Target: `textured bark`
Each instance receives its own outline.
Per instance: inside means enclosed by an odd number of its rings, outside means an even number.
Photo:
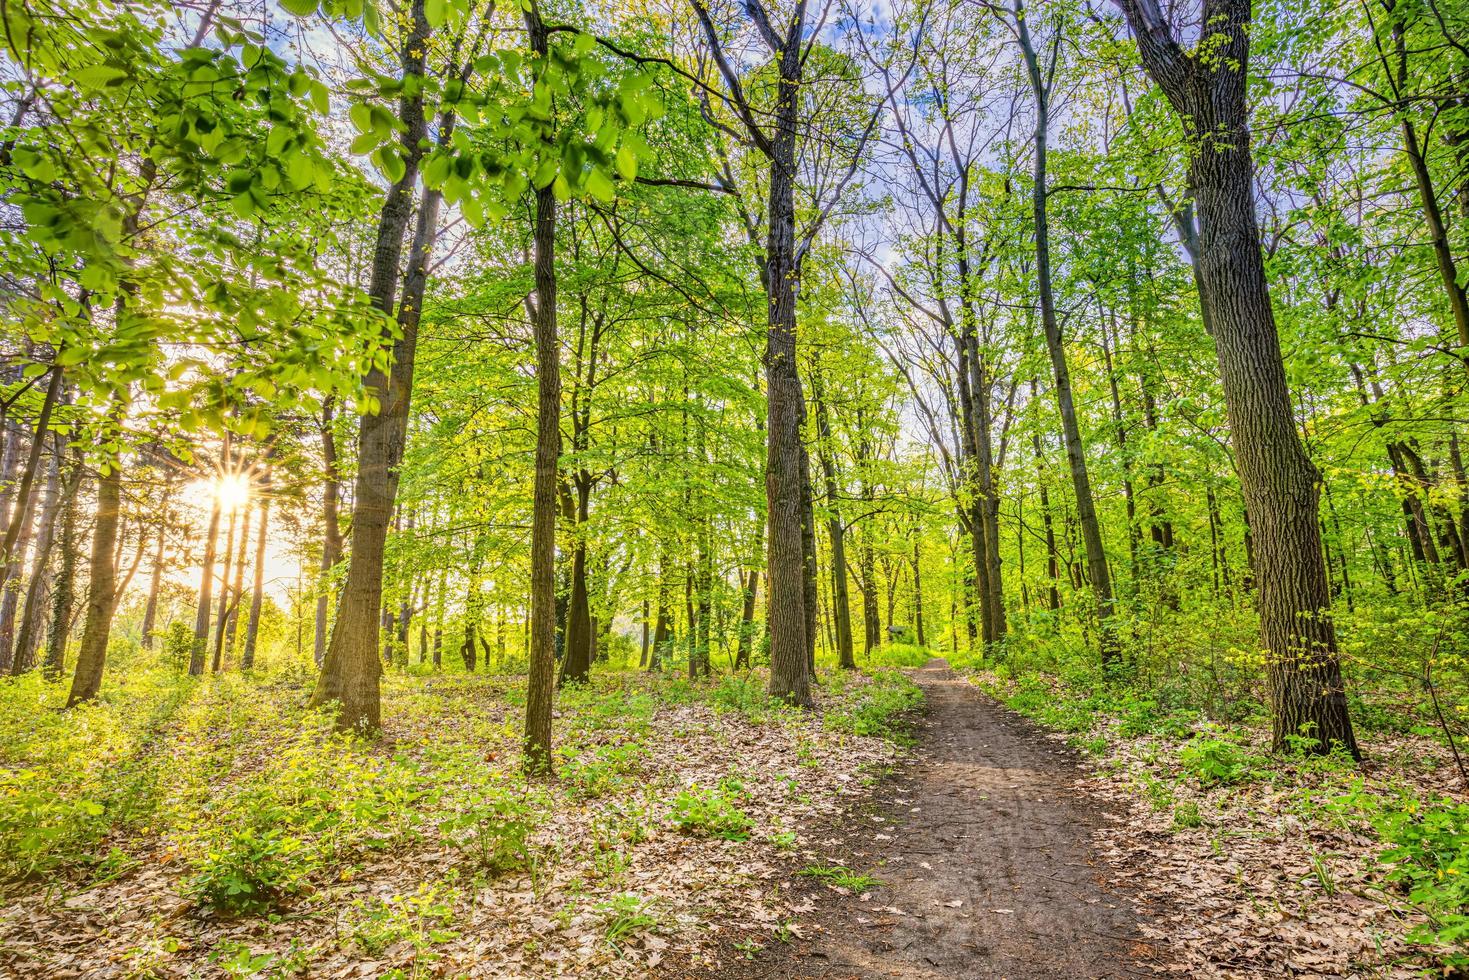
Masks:
[[[337,704],[337,726],[344,730],[375,730],[380,724],[380,681],[382,666],[376,649],[381,611],[384,549],[393,512],[407,430],[419,320],[437,228],[440,193],[427,190],[420,204],[397,312],[398,334],[388,372],[373,368],[365,378],[365,388],[378,399],[379,413],[360,418],[349,564],[333,630],[311,701],[313,705]],[[427,133],[422,90],[405,90],[398,112],[405,127],[401,138],[405,172],[389,191],[380,215],[369,293],[373,306],[384,316],[392,315],[403,247]],[[430,29],[424,13],[424,0],[412,0],[409,35],[401,46],[402,77],[423,76]],[[440,140],[448,135],[441,126]]]
[[[95,699],[99,691],[105,666],[108,639],[118,597],[116,552],[119,524],[122,478],[120,468],[114,463],[105,475],[99,477],[95,511],[85,623],[67,707]]]
[[[1249,518],[1252,557],[1271,694],[1274,748],[1282,751],[1306,727],[1324,751],[1336,743],[1357,756],[1337,650],[1319,528],[1318,472],[1303,450],[1297,433],[1263,263],[1253,195],[1253,169],[1248,128],[1249,0],[1222,0],[1210,5],[1214,43],[1207,63],[1181,50],[1154,0],[1118,0],[1136,37],[1144,66],[1164,92],[1190,134],[1190,180],[1199,219],[1198,276],[1214,333],[1236,462]]]
[[[531,636],[524,735],[523,766],[527,775],[548,777],[553,774],[552,723],[555,671],[556,611],[555,548],[558,473],[560,450],[560,408],[561,388],[556,304],[557,292],[555,257],[557,205],[551,185],[536,190],[534,234],[534,300],[530,307],[537,362],[536,370],[538,395],[531,552]],[[539,59],[548,58],[549,35],[534,4],[523,12],[532,53]]]

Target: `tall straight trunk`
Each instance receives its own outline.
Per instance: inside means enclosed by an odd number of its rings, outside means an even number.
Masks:
[[[802,75],[801,32],[804,5],[799,5],[778,65],[778,85],[772,119],[774,130],[769,149],[770,171],[768,187],[766,261],[763,278],[767,294],[767,341],[764,357],[767,393],[767,441],[766,484],[768,527],[767,569],[770,579],[767,598],[771,669],[768,690],[771,696],[802,707],[811,707],[810,646],[812,639],[808,614],[808,574],[805,519],[807,486],[801,480],[807,468],[802,433],[806,412],[796,356],[796,289],[799,272],[796,251],[794,184],[796,177],[796,151],[799,132],[799,93]]]
[[[663,657],[672,641],[672,632],[670,612],[668,606],[668,592],[665,574],[666,562],[660,558],[658,574],[658,593],[655,626],[648,670],[657,670],[661,668]]]
[[[555,674],[556,624],[555,549],[558,474],[560,450],[560,377],[555,254],[557,205],[551,184],[536,190],[534,233],[534,301],[530,308],[537,362],[536,370],[538,395],[531,551],[531,645],[528,670],[523,765],[526,775],[550,777],[553,773],[552,720]],[[523,9],[531,50],[543,66],[549,57],[549,34],[537,8],[534,3]],[[543,153],[554,150],[548,135],[541,140]]]
[[[168,505],[165,503],[160,512],[158,533],[150,573],[149,588],[144,613],[141,631],[141,644],[144,649],[152,649],[154,644],[159,594],[163,572],[169,516]]]
[[[641,614],[641,644],[639,669],[647,668],[649,659],[650,631],[651,625],[649,620],[650,614],[650,603],[645,597],[642,601]],[[740,574],[743,582],[743,573]]]
[[[220,590],[214,624],[214,639],[211,671],[217,673],[222,669],[222,659],[226,625],[230,608],[231,584],[231,574],[234,558],[234,547],[238,517],[238,508],[232,508],[230,512],[225,540],[225,545],[221,559]]]
[[[52,594],[52,610],[47,639],[47,649],[42,673],[48,680],[58,680],[63,672],[67,642],[70,634],[72,613],[75,599],[75,573],[77,558],[76,538],[79,489],[84,470],[79,455],[74,453],[70,465],[70,471],[61,512],[60,538],[58,542],[60,559]]]
[[[59,438],[54,441],[53,450],[48,466],[44,495],[22,617],[16,643],[12,672],[17,675],[27,672],[35,666],[37,649],[46,620],[46,600],[50,579],[50,568],[57,514],[62,504],[60,456],[64,445]]]
[[[1108,308],[1101,319],[1102,348],[1110,392],[1115,436],[1123,471],[1123,483],[1126,514],[1130,573],[1133,592],[1137,593],[1140,577],[1139,550],[1139,535],[1131,459],[1127,444],[1127,427],[1123,412],[1114,351],[1120,340],[1115,323],[1115,314]],[[1112,329],[1109,337],[1109,323]]]
[[[334,427],[334,400],[329,397],[324,400],[322,410],[321,437],[324,471],[322,511],[324,528],[322,554],[315,613],[314,658],[319,668],[324,658],[327,644],[330,591],[327,584],[329,573],[341,559],[342,543],[339,516],[340,477]]]
[[[251,602],[240,666],[242,672],[254,669],[263,601],[265,566],[267,551],[270,500],[268,496],[262,496],[260,507],[260,516],[255,551]]]
[[[108,639],[118,597],[116,552],[121,501],[122,476],[119,461],[114,460],[105,473],[99,477],[95,511],[85,623],[72,684],[67,701],[67,708],[95,699],[99,691],[105,665]]]
[[[1297,434],[1263,262],[1255,208],[1247,90],[1251,5],[1249,0],[1218,0],[1212,6],[1213,55],[1204,62],[1182,51],[1152,0],[1117,0],[1133,29],[1144,66],[1163,91],[1191,134],[1189,174],[1200,225],[1198,275],[1213,330],[1235,455],[1249,521],[1263,646],[1266,652],[1276,750],[1285,750],[1293,737],[1306,731],[1324,752],[1335,743],[1358,756],[1341,673],[1319,527],[1319,478]]]
[[[587,553],[585,540],[578,534],[573,549],[571,567],[571,587],[568,601],[565,645],[558,683],[585,683],[589,680],[593,641],[588,582]],[[588,518],[589,489],[578,480],[574,491],[576,499],[573,515],[577,528],[583,528]]]
[[[397,304],[397,332],[387,373],[375,367],[365,377],[365,388],[377,397],[380,412],[360,418],[349,565],[335,623],[311,702],[315,706],[337,703],[337,726],[344,730],[376,729],[380,725],[382,668],[376,642],[381,610],[384,551],[399,479],[398,467],[405,447],[419,323],[431,256],[435,243],[441,194],[426,190],[418,207],[417,221],[404,275],[401,302]],[[384,318],[393,314],[401,253],[413,208],[419,165],[428,141],[422,89],[405,87],[399,111],[404,127],[401,138],[404,173],[389,191],[380,215],[368,297]],[[424,10],[426,0],[413,0],[409,14],[410,30],[401,47],[401,77],[424,76],[430,28]],[[440,140],[447,138],[447,125],[441,126]]]
[[[191,676],[201,676],[204,670],[210,630],[218,530],[222,511],[219,494],[216,489],[211,496],[210,515],[205,534],[205,548],[188,671]],[[232,472],[231,435],[227,429],[223,438],[221,458],[221,475]]]
[[[223,647],[227,654],[233,654],[236,641],[238,624],[244,593],[244,572],[249,558],[250,532],[253,514],[247,503],[244,507],[244,516],[238,540],[237,555],[234,565],[234,580],[231,589],[232,596],[226,616],[222,622],[225,626]]]
[[[13,667],[16,629],[23,581],[22,575],[30,545],[35,515],[39,505],[35,498],[40,498],[42,487],[32,485],[26,494],[27,499],[17,504],[21,509],[18,532],[13,541],[10,563],[4,578],[3,595],[0,595],[0,673],[10,673]]]
[[[1037,285],[1043,330],[1055,380],[1055,389],[1065,449],[1072,480],[1078,518],[1099,625],[1101,659],[1104,667],[1114,667],[1121,661],[1118,637],[1111,619],[1113,610],[1112,586],[1075,409],[1066,352],[1054,302],[1050,264],[1047,173],[1051,74],[1043,73],[1030,38],[1023,3],[1015,0],[1015,15],[1018,34],[1035,101],[1034,172],[1032,195]]]
[[[914,586],[914,610],[917,644],[921,647],[926,646],[923,593],[920,568],[921,564],[921,537],[915,534],[912,566]],[[1023,565],[1020,575],[1023,582]]]
[[[835,465],[830,445],[831,431],[828,408],[824,395],[820,371],[813,376],[813,392],[820,445],[818,456],[823,475],[826,499],[827,525],[830,548],[830,572],[832,583],[834,636],[840,667],[847,669],[856,669],[853,650],[845,543],[845,532],[838,503],[839,491]]]
[[[1043,452],[1039,433],[1032,433],[1032,448],[1036,463],[1037,480],[1039,488],[1039,499],[1047,558],[1047,605],[1053,611],[1059,611],[1061,604],[1058,584],[1060,576],[1060,560],[1049,494],[1046,484]],[[1032,398],[1036,390],[1036,383],[1031,381]]]

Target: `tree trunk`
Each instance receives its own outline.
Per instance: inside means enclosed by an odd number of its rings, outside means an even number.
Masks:
[[[90,562],[90,571],[85,624],[67,707],[95,699],[99,691],[105,665],[109,635],[118,597],[116,551],[121,500],[122,479],[119,461],[113,460],[105,474],[99,477]]]
[[[211,666],[212,672],[217,673],[221,671],[226,625],[230,612],[231,574],[234,557],[234,548],[238,509],[233,507],[230,512],[221,564],[220,585],[220,593],[214,627],[215,640]]]
[[[566,639],[558,683],[585,683],[589,680],[593,643],[588,580],[586,543],[578,533],[573,550],[571,566],[571,585],[567,615]],[[584,529],[588,516],[589,489],[579,479],[575,489],[576,499],[574,518],[577,529]]]
[[[767,567],[770,580],[767,598],[771,669],[768,690],[770,696],[801,707],[812,707],[809,662],[812,636],[808,613],[805,517],[808,488],[802,481],[806,456],[801,433],[805,418],[804,398],[796,357],[796,288],[799,272],[796,253],[794,189],[802,60],[799,27],[793,27],[790,40],[781,53],[773,121],[775,130],[770,149],[765,284],[767,292],[767,342],[764,358],[767,393],[767,442],[766,487],[769,528]]]
[[[1248,516],[1261,626],[1271,692],[1274,748],[1283,751],[1304,729],[1324,752],[1337,743],[1357,757],[1337,650],[1319,530],[1319,477],[1297,434],[1262,257],[1255,208],[1247,94],[1250,0],[1220,0],[1211,26],[1218,43],[1208,62],[1196,62],[1179,48],[1156,6],[1143,0],[1118,0],[1133,28],[1145,68],[1162,89],[1190,133],[1190,177],[1200,224],[1198,272],[1204,306],[1209,310],[1239,476]]]
[[[47,680],[59,680],[63,671],[75,596],[75,572],[77,556],[76,531],[79,489],[83,471],[80,456],[74,453],[61,513],[60,560],[52,596],[52,614],[49,626],[43,674]]]
[[[552,723],[555,671],[556,606],[555,557],[557,490],[560,448],[560,379],[555,252],[557,206],[552,187],[549,183],[535,192],[534,255],[534,302],[530,311],[536,351],[538,396],[531,552],[532,630],[528,672],[523,765],[526,775],[550,777],[553,773]],[[523,11],[532,52],[543,64],[549,56],[549,35],[537,9],[533,4]],[[542,152],[553,152],[549,136],[543,136]]]
[[[821,375],[818,370],[813,379],[813,393],[820,442],[818,456],[823,475],[825,487],[828,533],[830,545],[830,572],[832,580],[834,632],[840,668],[855,669],[848,588],[848,575],[844,540],[845,532],[838,504],[839,489],[831,445],[831,432],[828,409],[823,392]]]
[[[169,517],[168,508],[166,502],[160,513],[158,535],[150,573],[149,591],[145,606],[141,632],[141,644],[144,649],[152,649],[154,644],[158,602],[163,570]]]
[[[221,509],[217,487],[211,487],[210,515],[205,534],[205,547],[192,644],[188,669],[190,676],[201,676],[204,670],[209,637],[213,599],[214,569]],[[221,474],[231,472],[231,435],[227,430],[223,438],[221,457]]]
[[[265,562],[266,562],[270,505],[269,497],[262,497],[260,508],[260,518],[256,542],[251,603],[240,667],[241,671],[249,671],[254,668],[263,600]]]
[[[1036,261],[1036,277],[1043,331],[1054,375],[1062,433],[1075,496],[1077,512],[1100,629],[1100,653],[1104,668],[1113,668],[1121,661],[1118,637],[1111,619],[1113,608],[1112,586],[1075,409],[1064,343],[1054,304],[1050,264],[1047,175],[1050,83],[1043,74],[1030,39],[1023,4],[1016,0],[1015,11],[1018,33],[1035,100],[1033,211]]]
[[[50,459],[39,526],[12,668],[14,674],[19,675],[32,669],[35,665],[41,634],[45,626],[46,599],[50,580],[50,565],[58,510],[63,504],[60,475],[60,457],[64,444],[59,438],[54,441],[53,454]],[[75,492],[72,485],[67,492]]]
[[[327,576],[341,559],[342,541],[339,520],[340,475],[338,468],[334,426],[334,400],[329,397],[323,401],[321,431],[322,451],[325,477],[323,484],[323,546],[315,614],[314,660],[319,668],[324,658],[328,636],[328,620],[330,596]]]
[[[426,190],[420,205],[397,314],[398,332],[388,373],[374,367],[365,377],[365,388],[377,398],[380,412],[360,418],[349,566],[332,633],[311,702],[315,706],[337,703],[337,726],[344,730],[375,730],[380,724],[380,679],[382,671],[376,644],[381,608],[384,551],[388,527],[392,518],[406,434],[415,361],[417,333],[430,260],[436,237],[440,192]],[[385,318],[392,315],[400,258],[413,203],[419,165],[428,139],[422,90],[402,98],[404,176],[389,190],[380,215],[369,293],[373,305]],[[410,32],[401,47],[402,77],[423,76],[430,29],[424,12],[425,0],[412,0]],[[448,125],[441,127],[440,139],[446,138]]]

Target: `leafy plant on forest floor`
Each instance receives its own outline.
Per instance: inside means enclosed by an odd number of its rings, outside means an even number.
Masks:
[[[754,822],[739,806],[741,799],[739,792],[725,787],[705,788],[695,785],[679,792],[672,802],[670,818],[676,827],[685,832],[710,836],[732,841],[743,841],[749,838]]]
[[[829,885],[855,893],[862,893],[883,885],[882,880],[872,875],[856,872],[844,866],[836,865],[811,865],[801,870],[798,874],[819,880]]]

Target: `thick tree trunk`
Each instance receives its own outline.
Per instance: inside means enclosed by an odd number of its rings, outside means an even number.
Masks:
[[[360,419],[349,565],[334,627],[312,698],[312,705],[337,704],[337,725],[344,730],[375,730],[380,724],[380,680],[382,669],[377,650],[377,633],[381,610],[384,550],[398,485],[398,467],[404,451],[415,360],[418,325],[435,240],[441,195],[436,191],[426,191],[420,204],[397,314],[398,332],[389,371],[369,370],[364,387],[378,399],[379,412]],[[380,216],[369,294],[374,307],[385,317],[392,315],[401,255],[427,135],[422,90],[403,96],[400,106],[404,175],[389,191]],[[402,77],[423,76],[430,29],[424,13],[425,0],[412,0],[410,32],[401,47]]]
[[[807,468],[802,432],[806,412],[796,356],[796,289],[799,272],[796,251],[794,190],[802,65],[799,25],[793,25],[780,58],[771,143],[764,282],[767,293],[767,342],[764,358],[767,392],[767,444],[766,487],[769,528],[767,567],[770,580],[767,601],[771,667],[768,691],[771,696],[799,706],[811,707],[810,645],[814,637],[808,609],[808,575],[805,521],[807,486],[801,479]]]
[[[1204,306],[1209,310],[1239,476],[1248,514],[1261,624],[1271,694],[1275,750],[1286,750],[1292,737],[1305,732],[1325,751],[1337,744],[1357,756],[1337,650],[1319,528],[1319,477],[1297,434],[1262,257],[1255,208],[1246,90],[1250,26],[1250,0],[1220,0],[1212,26],[1219,43],[1207,63],[1195,61],[1180,49],[1157,7],[1147,0],[1118,0],[1136,35],[1144,64],[1190,130],[1190,178],[1200,223],[1198,272]]]
[[[99,477],[95,512],[85,624],[67,707],[95,699],[99,691],[106,661],[107,645],[118,596],[116,552],[121,501],[122,476],[118,461],[113,461],[105,475]]]

